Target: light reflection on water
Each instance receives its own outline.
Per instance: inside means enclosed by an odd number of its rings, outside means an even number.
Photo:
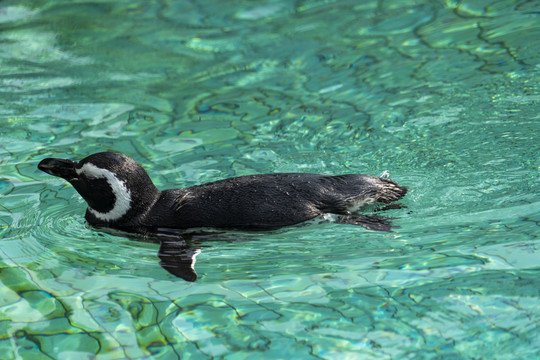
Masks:
[[[23,5],[5,1],[0,4],[0,254],[1,258],[0,351],[6,359],[75,358],[259,358],[474,358],[535,358],[540,352],[536,334],[539,318],[538,250],[539,226],[539,102],[538,6],[533,2],[500,1],[492,4],[377,1],[228,3],[148,2],[27,2]],[[203,241],[197,260],[198,282],[182,282],[158,266],[158,245],[96,231],[83,224],[84,203],[71,187],[36,170],[37,162],[47,156],[78,158],[103,150],[121,151],[140,161],[160,188],[187,186],[237,175],[268,172],[368,173],[378,175],[386,171],[411,190],[403,202],[409,208],[391,211],[400,227],[393,233],[379,233],[337,224],[315,224],[265,233],[232,233]]]

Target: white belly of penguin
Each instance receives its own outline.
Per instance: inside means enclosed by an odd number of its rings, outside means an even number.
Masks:
[[[350,206],[347,207],[347,212],[353,214],[351,213],[356,213],[359,209],[363,207],[373,203],[377,201],[376,200],[375,198],[368,197],[366,198],[360,198],[353,201]]]

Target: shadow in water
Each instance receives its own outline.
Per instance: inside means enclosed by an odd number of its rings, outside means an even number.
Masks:
[[[241,236],[238,231],[202,230],[184,230],[164,228],[160,228],[150,233],[146,232],[144,235],[131,232],[127,232],[106,228],[99,228],[100,231],[122,236],[141,241],[156,243],[160,244],[158,255],[161,267],[171,274],[186,281],[193,282],[197,280],[198,276],[195,270],[196,257],[200,254],[203,247],[202,242],[207,241],[238,241]],[[308,226],[314,222],[319,223],[326,223],[330,222],[361,226],[369,230],[376,231],[391,232],[393,228],[397,228],[392,223],[393,218],[370,214],[371,215],[341,215],[330,218],[319,218],[296,225],[294,226]],[[378,208],[374,211],[383,211],[398,208],[403,208],[406,206],[398,205],[399,206]],[[253,231],[249,233],[257,233]],[[256,237],[249,237],[253,239]]]
[[[152,231],[137,229],[132,229],[128,231],[100,227],[96,230],[119,236],[127,237],[135,240],[160,244],[158,255],[161,267],[171,274],[189,282],[197,281],[198,276],[195,270],[196,257],[201,253],[202,248],[209,245],[201,245],[205,241],[238,241],[241,236],[238,231],[214,230],[185,230],[166,228],[159,228]],[[330,222],[360,226],[368,230],[390,232],[396,227],[391,221],[397,218],[386,217],[373,214],[367,215],[336,215],[329,217],[323,217],[298,224],[293,226],[308,226],[314,223],[326,223]],[[374,208],[374,212],[396,209],[407,208],[399,203],[393,206],[379,207]],[[261,232],[249,231],[253,234]],[[249,237],[254,239],[257,237]]]

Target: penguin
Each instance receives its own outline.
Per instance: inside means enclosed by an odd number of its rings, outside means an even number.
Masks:
[[[88,203],[85,218],[90,225],[144,233],[153,231],[159,228],[177,229],[204,228],[251,230],[272,230],[302,222],[329,214],[338,215],[336,222],[356,224],[377,230],[390,230],[384,225],[379,229],[364,222],[376,222],[376,218],[367,218],[351,216],[364,206],[376,202],[387,204],[401,199],[407,192],[407,188],[389,179],[363,174],[329,175],[302,173],[278,173],[240,176],[185,188],[159,191],[144,169],[132,158],[117,152],[100,152],[89,156],[78,162],[68,159],[48,158],[41,161],[37,168],[47,173],[67,180]]]
[[[391,219],[376,215],[361,215],[357,214],[362,207],[374,203],[391,203],[404,197],[408,189],[389,179],[364,174],[328,175],[304,173],[277,173],[240,176],[185,188],[158,190],[145,170],[132,158],[117,152],[99,152],[78,161],[55,158],[44,158],[38,165],[38,169],[69,182],[88,204],[85,219],[93,227],[119,230],[123,232],[154,236],[160,241],[159,257],[161,266],[170,273],[191,282],[197,279],[194,264],[200,249],[191,247],[185,240],[190,234],[184,232],[196,228],[230,229],[264,231],[297,224],[316,218],[332,218],[337,223],[359,225],[370,230],[391,231]],[[386,207],[401,207],[392,204]]]
[[[101,152],[90,155],[79,162],[67,159],[49,158],[40,161],[38,168],[47,173],[67,180],[84,199],[88,205],[85,217],[91,226],[113,228],[129,232],[151,233],[160,228],[175,229],[208,228],[248,230],[272,230],[296,224],[328,214],[338,215],[336,222],[360,225],[373,230],[390,231],[389,222],[374,216],[357,216],[353,215],[364,206],[375,202],[387,204],[401,199],[407,192],[407,188],[389,179],[363,174],[327,175],[304,173],[277,173],[240,176],[185,188],[158,190],[144,169],[133,159],[121,153],[113,152]]]

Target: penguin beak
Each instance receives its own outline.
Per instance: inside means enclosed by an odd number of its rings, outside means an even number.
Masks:
[[[41,161],[38,165],[38,169],[43,171],[51,175],[63,178],[69,181],[77,177],[77,175],[75,171],[75,167],[78,163],[74,161],[67,159],[52,158],[48,158]]]

